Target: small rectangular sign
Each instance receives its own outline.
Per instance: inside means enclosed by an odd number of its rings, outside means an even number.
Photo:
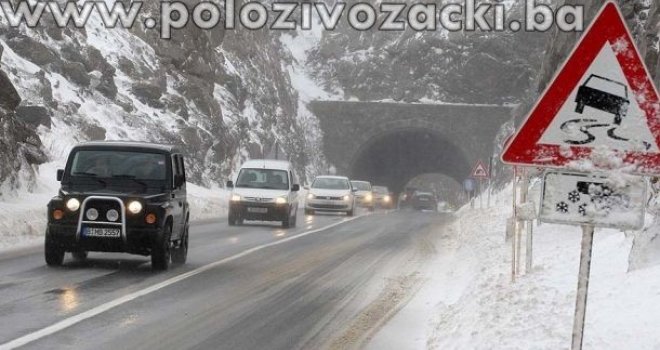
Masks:
[[[544,180],[539,218],[541,222],[581,225],[587,224],[599,227],[606,227],[622,229],[639,229],[643,227],[647,193],[647,183],[643,178],[624,174],[625,179],[613,180],[601,175],[594,175],[553,171],[547,171],[544,176]]]

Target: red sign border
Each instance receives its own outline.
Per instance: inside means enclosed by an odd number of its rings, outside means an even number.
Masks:
[[[609,0],[602,8],[551,82],[502,154],[501,158],[504,163],[515,165],[528,165],[561,168],[566,166],[570,161],[588,159],[592,152],[591,148],[580,146],[570,146],[572,156],[567,156],[558,145],[539,144],[538,142],[557,114],[605,44],[611,39],[620,38],[633,50],[632,54],[615,53],[634,96],[645,96],[644,102],[637,99],[640,108],[645,112],[650,131],[660,147],[660,124],[658,92],[635,44],[618,5]],[[644,174],[660,174],[660,153],[626,152],[619,152],[625,164],[635,164],[637,168],[636,172]]]

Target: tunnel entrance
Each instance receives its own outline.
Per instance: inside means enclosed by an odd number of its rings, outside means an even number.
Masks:
[[[407,183],[419,175],[433,173],[448,175],[460,184],[470,171],[470,166],[461,148],[450,142],[440,134],[427,129],[414,128],[393,130],[382,135],[373,138],[361,147],[353,161],[350,170],[351,178],[369,181],[373,184],[386,186],[395,193],[401,192]]]

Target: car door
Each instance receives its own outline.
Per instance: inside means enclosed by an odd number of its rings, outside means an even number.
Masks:
[[[177,187],[175,180],[178,176],[183,175],[181,172],[180,159],[180,155],[176,154],[171,155],[172,169],[172,192],[171,192],[173,227],[173,238],[180,238],[185,218],[183,218],[184,211],[185,191],[183,189],[184,185]]]

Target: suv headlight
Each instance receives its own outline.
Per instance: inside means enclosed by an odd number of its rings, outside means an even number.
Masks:
[[[371,193],[367,193],[369,194],[366,194],[365,199],[367,202],[371,202],[373,198],[372,194]]]
[[[231,197],[231,201],[234,202],[240,202],[242,198],[241,197],[240,195],[234,194]]]
[[[311,193],[309,193],[307,197],[307,199],[314,199],[315,197],[315,195]]]
[[[69,210],[73,212],[77,211],[80,207],[80,202],[79,200],[75,198],[72,198],[67,201],[66,205]]]
[[[351,197],[350,195],[345,195],[343,198],[344,201],[350,201]]]
[[[133,214],[137,214],[142,211],[143,206],[142,205],[139,201],[134,201],[130,202],[127,208],[129,209],[127,210]]]
[[[275,203],[278,204],[286,204],[287,202],[287,198],[285,197],[278,197],[275,199]]]

